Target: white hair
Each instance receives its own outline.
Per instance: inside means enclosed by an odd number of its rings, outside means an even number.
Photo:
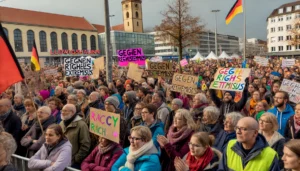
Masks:
[[[38,109],[39,110],[44,111],[42,112],[49,114],[47,115],[51,115],[51,111],[50,107],[46,106],[43,106]]]
[[[91,95],[96,95],[97,99],[100,99],[101,97],[100,93],[95,91],[90,94]]]
[[[24,96],[20,94],[17,94],[13,97],[21,98],[22,102],[24,100]]]
[[[199,93],[195,95],[195,97],[199,98],[202,104],[203,103],[208,103],[208,101],[206,95],[203,93]]]
[[[244,117],[241,113],[237,112],[231,112],[227,114],[226,113],[225,118],[230,118],[233,126],[236,126],[239,120]]]
[[[206,112],[210,114],[208,115],[212,121],[216,121],[218,120],[220,115],[220,111],[217,107],[213,106],[209,106],[205,108],[204,107],[203,113],[207,113]]]
[[[73,104],[67,104],[63,107],[66,108],[67,108],[71,110],[74,115],[76,112],[76,106]]]

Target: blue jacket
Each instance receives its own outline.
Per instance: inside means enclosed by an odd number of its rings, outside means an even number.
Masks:
[[[245,155],[244,151],[241,143],[237,142],[236,143],[232,148],[240,157],[241,155],[243,167],[245,167],[251,159],[252,159],[259,155],[263,149],[269,146],[268,143],[264,137],[260,134],[257,135],[256,141],[254,146],[248,154],[249,155]],[[229,169],[227,166],[227,157],[226,153],[227,149],[227,145],[224,149],[222,159],[219,165],[218,171],[229,171]],[[274,157],[272,164],[269,170],[270,171],[280,171],[278,157]]]
[[[284,131],[287,124],[288,119],[295,113],[292,107],[288,104],[286,104],[286,107],[284,111],[283,112],[279,112],[277,108],[278,107],[275,107],[271,109],[268,110],[268,112],[273,113],[275,115],[276,115],[279,126],[279,128],[278,132],[282,135],[284,135]]]
[[[225,147],[226,147],[228,142],[233,139],[236,139],[236,133],[235,131],[230,133],[225,132],[227,131],[221,130],[217,135],[215,140],[215,144],[214,142],[213,147],[220,151],[223,151]]]
[[[153,147],[154,148],[150,149],[147,153],[149,154],[145,154],[140,157],[137,159],[136,160],[134,164],[134,171],[161,171],[161,167],[159,159],[159,156],[157,152],[157,149]],[[126,160],[127,160],[127,156],[129,152],[129,147],[127,148],[125,148],[123,153],[115,163],[112,167],[111,171],[119,171],[119,169],[120,167],[125,166]],[[125,167],[123,167],[120,171],[131,171],[129,168]],[[153,152],[150,152],[151,151]]]
[[[165,135],[164,130],[164,125],[161,121],[157,120],[156,119],[155,123],[152,124],[149,128],[151,131],[152,135],[152,139],[154,144],[157,148],[158,149],[160,149],[160,146],[158,142],[157,141],[157,136],[160,135]],[[146,123],[143,123],[140,125],[147,126]]]

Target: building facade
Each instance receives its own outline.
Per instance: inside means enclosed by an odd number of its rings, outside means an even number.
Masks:
[[[295,23],[300,20],[300,1],[296,1],[296,2],[285,4],[276,9],[273,10],[273,11],[267,19],[267,29],[268,55],[271,56],[282,56],[291,57],[300,56],[300,44],[296,44],[296,45],[291,44],[291,41],[295,35],[293,35],[292,30],[295,29],[299,29],[300,25],[296,25]]]
[[[268,50],[267,47],[267,42],[256,38],[249,38],[251,39],[247,39],[246,46],[246,57],[259,56],[259,55],[264,56],[265,56]],[[240,38],[239,37],[240,54],[243,54],[244,48],[244,39]]]
[[[122,0],[123,19],[124,25],[124,31],[127,32],[136,32],[143,33],[143,24],[142,5],[142,1],[140,0]]]

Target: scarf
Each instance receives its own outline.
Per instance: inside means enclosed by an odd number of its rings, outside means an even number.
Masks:
[[[63,139],[61,140],[54,145],[52,146],[50,145],[45,143],[46,150],[48,155],[48,157],[51,152],[52,151],[56,148],[59,147],[68,141],[67,139]]]
[[[201,108],[203,106],[204,107],[209,105],[206,103],[201,103],[203,104],[198,104],[193,106],[194,109]]]
[[[117,146],[117,144],[113,142],[111,142],[105,147],[100,147],[100,143],[98,146],[99,152],[97,153],[101,154],[101,155],[106,153],[107,152],[108,152]]]
[[[213,157],[213,152],[211,148],[212,147],[207,147],[207,148],[203,155],[198,159],[197,159],[193,156],[192,156],[190,152],[189,152],[186,160],[189,166],[189,170],[192,171],[200,171],[204,170],[211,161]]]
[[[0,116],[0,121],[4,121],[9,115],[11,111],[11,108],[9,111],[1,115]]]
[[[295,114],[294,116],[294,121],[295,131],[297,134],[300,130],[300,117],[297,117]]]
[[[60,110],[56,109],[50,114],[55,117],[56,117],[56,115],[60,112],[58,111]]]
[[[167,137],[170,142],[171,145],[176,144],[176,143],[181,141],[182,140],[187,139],[185,138],[189,137],[193,130],[189,128],[186,126],[182,127],[180,130],[176,130],[178,129],[172,125],[169,130]]]
[[[66,128],[67,127],[68,127],[69,124],[73,122],[72,121],[76,118],[77,114],[74,114],[71,118],[67,120],[63,120],[63,122]]]
[[[55,119],[54,117],[50,115],[49,118],[41,123],[43,128],[42,128],[44,132],[46,130],[48,126],[55,123]],[[41,135],[42,133],[40,125],[38,121],[36,121],[35,124],[36,133],[36,137],[32,137],[35,139],[38,139]]]
[[[143,155],[153,147],[154,145],[152,140],[151,140],[145,144],[140,148],[136,151],[132,151],[132,147],[130,145],[129,150],[129,154],[127,156],[127,160],[125,164],[125,167],[127,167],[132,171],[134,171],[134,164],[137,159]]]
[[[255,114],[255,107],[257,103],[255,100],[251,98],[249,104],[249,115],[252,116]]]

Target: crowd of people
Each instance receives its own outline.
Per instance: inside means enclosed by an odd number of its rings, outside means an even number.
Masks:
[[[67,167],[71,167],[85,171],[176,171],[225,171],[236,170],[263,171],[300,170],[300,105],[290,101],[288,93],[279,89],[284,78],[300,83],[299,60],[294,66],[282,68],[279,59],[273,59],[268,66],[261,66],[250,59],[246,63],[252,72],[245,80],[246,85],[242,93],[209,89],[209,85],[214,79],[214,74],[219,67],[228,67],[241,68],[242,60],[235,60],[208,61],[197,63],[191,63],[183,68],[183,73],[199,76],[198,93],[194,95],[188,95],[184,93],[173,92],[169,89],[173,81],[169,78],[152,78],[145,76],[138,82],[126,77],[126,69],[123,69],[121,74],[114,74],[113,82],[107,82],[105,78],[105,71],[100,71],[98,79],[94,80],[88,77],[65,77],[63,69],[58,67],[58,75],[45,75],[41,73],[39,77],[26,77],[30,89],[26,91],[14,85],[1,94],[0,101],[0,171],[12,171],[16,170],[11,161],[12,153],[29,158],[28,168],[32,170],[62,171]],[[102,136],[97,136],[89,131],[90,123],[90,113],[91,107],[120,115],[120,126],[119,143],[114,142]],[[179,66],[174,62],[174,72],[178,72]]]

